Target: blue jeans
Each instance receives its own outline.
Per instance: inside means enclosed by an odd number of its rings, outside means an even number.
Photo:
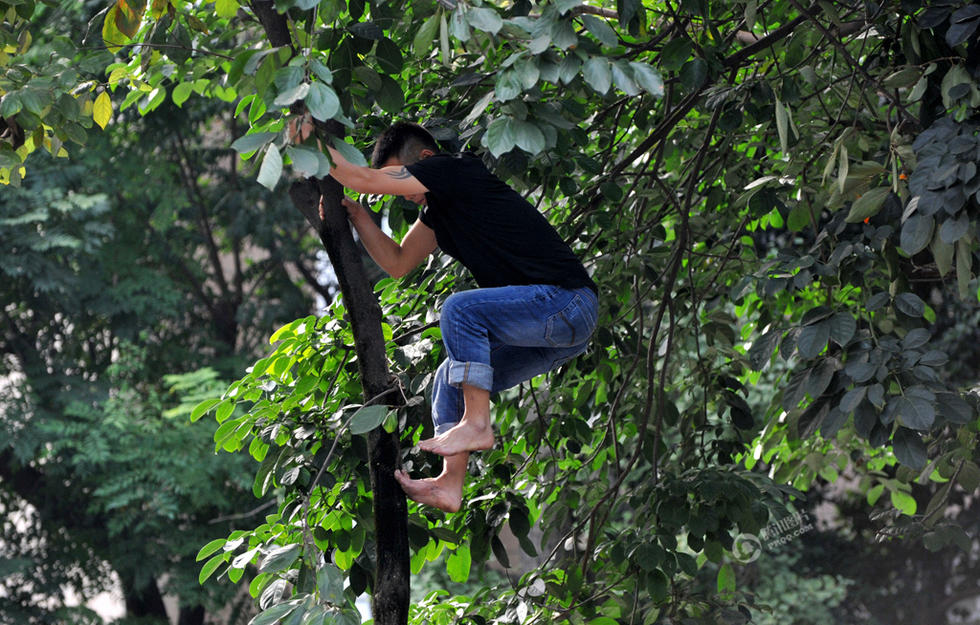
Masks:
[[[597,297],[589,287],[569,289],[551,285],[530,285],[479,289],[454,294],[443,304],[440,323],[443,341],[448,357],[437,370],[433,389],[432,414],[436,435],[444,433],[460,421],[464,411],[463,393],[460,387],[465,384],[494,392],[509,388],[555,368],[585,351],[597,321]]]

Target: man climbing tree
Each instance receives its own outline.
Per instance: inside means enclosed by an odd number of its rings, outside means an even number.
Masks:
[[[399,195],[423,207],[419,218],[399,244],[383,233],[360,204],[345,198],[349,218],[372,258],[394,278],[407,274],[438,247],[468,268],[480,288],[455,294],[444,303],[440,322],[447,358],[436,371],[431,407],[436,436],[420,443],[421,449],[444,456],[444,469],[437,478],[411,479],[404,471],[396,470],[396,478],[410,499],[454,513],[460,506],[469,452],[492,448],[494,438],[490,421],[490,395],[557,367],[585,350],[597,321],[597,288],[578,259],[545,218],[514,190],[494,176],[476,156],[467,153],[444,154],[428,131],[415,123],[397,122],[378,138],[372,157],[373,168],[352,165],[335,149],[329,148],[334,164],[331,175],[345,187],[361,193]]]

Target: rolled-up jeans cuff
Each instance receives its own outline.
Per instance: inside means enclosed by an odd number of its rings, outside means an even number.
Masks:
[[[469,361],[465,362],[459,361],[450,361],[448,369],[448,383],[456,387],[459,387],[465,384],[483,389],[488,391],[492,389],[493,373],[493,369],[490,365],[483,363]]]
[[[434,424],[434,435],[437,436],[441,435],[448,431],[454,427],[458,424],[458,422],[452,423],[438,423]]]

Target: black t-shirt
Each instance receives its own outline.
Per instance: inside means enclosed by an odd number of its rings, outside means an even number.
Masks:
[[[515,191],[491,173],[478,158],[470,153],[434,155],[407,166],[408,171],[428,189],[426,205],[420,214],[421,221],[433,230],[440,248],[467,267],[481,288],[515,285],[548,284],[571,288],[587,286],[596,291],[596,286],[577,257],[542,214]]]

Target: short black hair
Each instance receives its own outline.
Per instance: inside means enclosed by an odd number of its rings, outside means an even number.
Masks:
[[[435,152],[439,151],[438,144],[431,134],[419,124],[404,121],[400,121],[393,124],[378,137],[372,155],[372,166],[376,168],[381,166],[393,157],[397,157],[404,164],[410,164],[418,160],[420,152],[424,149],[429,149]]]

